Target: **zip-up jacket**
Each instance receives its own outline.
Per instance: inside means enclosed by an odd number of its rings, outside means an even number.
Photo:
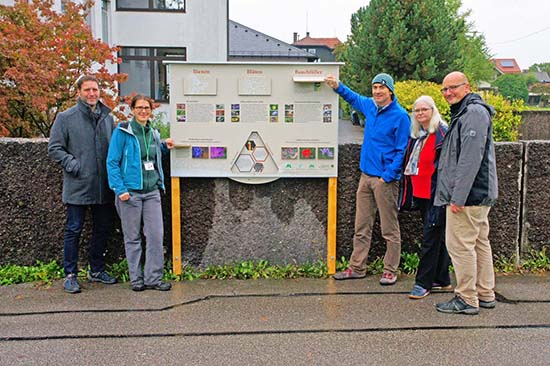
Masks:
[[[443,142],[438,169],[438,178],[434,204],[438,206],[448,205],[452,203],[459,206],[492,206],[496,201],[498,194],[498,186],[494,146],[492,134],[492,117],[495,109],[485,103],[479,95],[471,93],[464,97],[461,102],[451,107],[451,125]]]
[[[364,132],[364,138],[361,150],[360,165],[360,170],[369,176],[380,177],[387,183],[399,180],[404,153],[406,148],[410,129],[410,120],[408,114],[399,104],[395,95],[390,104],[380,110],[373,100],[357,93],[341,83],[335,91],[355,109],[361,111],[366,117]]]
[[[435,156],[433,164],[435,169],[431,177],[430,197],[429,202],[428,220],[427,225],[432,226],[444,223],[445,213],[441,207],[435,207],[434,203],[437,181],[437,172],[442,145],[448,129],[446,125],[440,123],[435,131]],[[410,210],[416,210],[417,206],[414,202],[412,187],[411,177],[403,174],[408,163],[417,139],[410,138],[406,151],[402,167],[402,174],[400,182],[398,205],[399,210],[405,211]],[[429,139],[429,135],[425,137]]]
[[[143,182],[141,152],[139,142],[137,137],[132,130],[130,123],[120,123],[113,133],[107,156],[107,169],[109,186],[115,193],[116,197],[131,190],[143,190]],[[159,174],[161,182],[161,189],[165,190],[163,169],[162,168],[162,154],[168,151],[165,143],[161,142],[159,132],[152,128],[153,140],[157,148],[155,166]]]
[[[106,159],[112,133],[115,127],[113,118],[110,114],[111,110],[98,100],[94,112],[89,105],[78,98],[78,103],[57,116],[52,128],[48,145],[48,154],[51,159],[60,164],[63,170],[63,184],[62,201],[67,204],[80,205],[105,204],[112,202],[113,197],[107,182]]]

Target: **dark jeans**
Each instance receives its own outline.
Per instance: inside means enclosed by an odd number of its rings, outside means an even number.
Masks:
[[[429,224],[428,215],[431,208],[428,199],[421,199],[415,198],[415,201],[418,202],[423,221],[423,239],[420,257],[420,261],[416,277],[416,283],[426,289],[430,290],[434,282],[444,286],[450,285],[450,277],[448,269],[450,264],[450,260],[445,243],[445,218],[444,214],[440,215],[438,222],[434,224]]]
[[[89,245],[89,261],[92,272],[100,272],[105,269],[104,260],[104,254],[106,245],[113,223],[113,208],[112,204],[96,205],[77,205],[67,204],[67,218],[64,242],[64,267],[65,275],[78,273],[77,264],[78,264],[79,244],[81,234],[83,227],[87,209],[90,208],[92,213],[92,236]]]

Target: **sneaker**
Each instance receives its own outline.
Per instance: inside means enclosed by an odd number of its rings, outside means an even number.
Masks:
[[[100,282],[104,284],[114,284],[117,282],[116,278],[115,278],[111,276],[106,272],[104,271],[100,271],[102,272],[94,272],[96,273],[89,272],[87,273],[87,277],[89,281],[94,282]]]
[[[479,312],[479,308],[466,304],[460,297],[456,296],[449,301],[444,303],[440,303],[436,304],[436,310],[445,313],[458,314],[477,315]]]
[[[139,292],[144,291],[146,289],[144,284],[142,283],[138,283],[136,284],[132,284],[131,287],[132,291]]]
[[[70,274],[65,277],[63,284],[64,290],[65,291],[69,293],[80,293],[81,289],[79,283],[75,274]]]
[[[452,285],[451,284],[445,285],[433,282],[431,290],[434,291],[449,291],[453,289]]]
[[[339,272],[335,273],[332,277],[333,279],[337,280],[358,279],[365,278],[366,274],[365,275],[361,275],[355,272],[350,268],[347,268],[346,270]]]
[[[152,289],[160,291],[169,291],[171,288],[171,284],[166,282],[164,282],[162,281],[155,285],[145,285],[145,289]]]
[[[492,309],[496,307],[496,300],[488,301],[479,300],[479,307],[487,309]]]
[[[412,290],[408,296],[411,299],[420,299],[426,297],[428,294],[429,296],[430,291],[426,289],[419,285],[415,284]]]
[[[393,285],[396,283],[397,279],[397,275],[389,272],[384,272],[379,282],[380,282],[380,284],[385,286],[388,285]]]

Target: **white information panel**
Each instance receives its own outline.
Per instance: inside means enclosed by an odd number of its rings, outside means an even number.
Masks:
[[[262,178],[272,180],[281,177],[336,177],[338,152],[338,96],[322,82],[327,73],[338,76],[340,63],[241,63],[235,62],[217,63],[169,62],[170,94],[172,120],[170,124],[171,136],[175,140],[176,148],[171,151],[171,171],[173,177],[228,177],[241,180]]]

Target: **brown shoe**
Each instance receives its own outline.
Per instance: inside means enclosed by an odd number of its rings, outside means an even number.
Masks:
[[[335,273],[332,277],[333,279],[338,280],[358,279],[365,278],[367,274],[361,275],[355,272],[350,268],[347,268],[346,270],[339,272]]]
[[[432,286],[431,291],[449,291],[453,290],[453,286],[451,284],[447,285],[442,285],[437,283],[433,283]]]

